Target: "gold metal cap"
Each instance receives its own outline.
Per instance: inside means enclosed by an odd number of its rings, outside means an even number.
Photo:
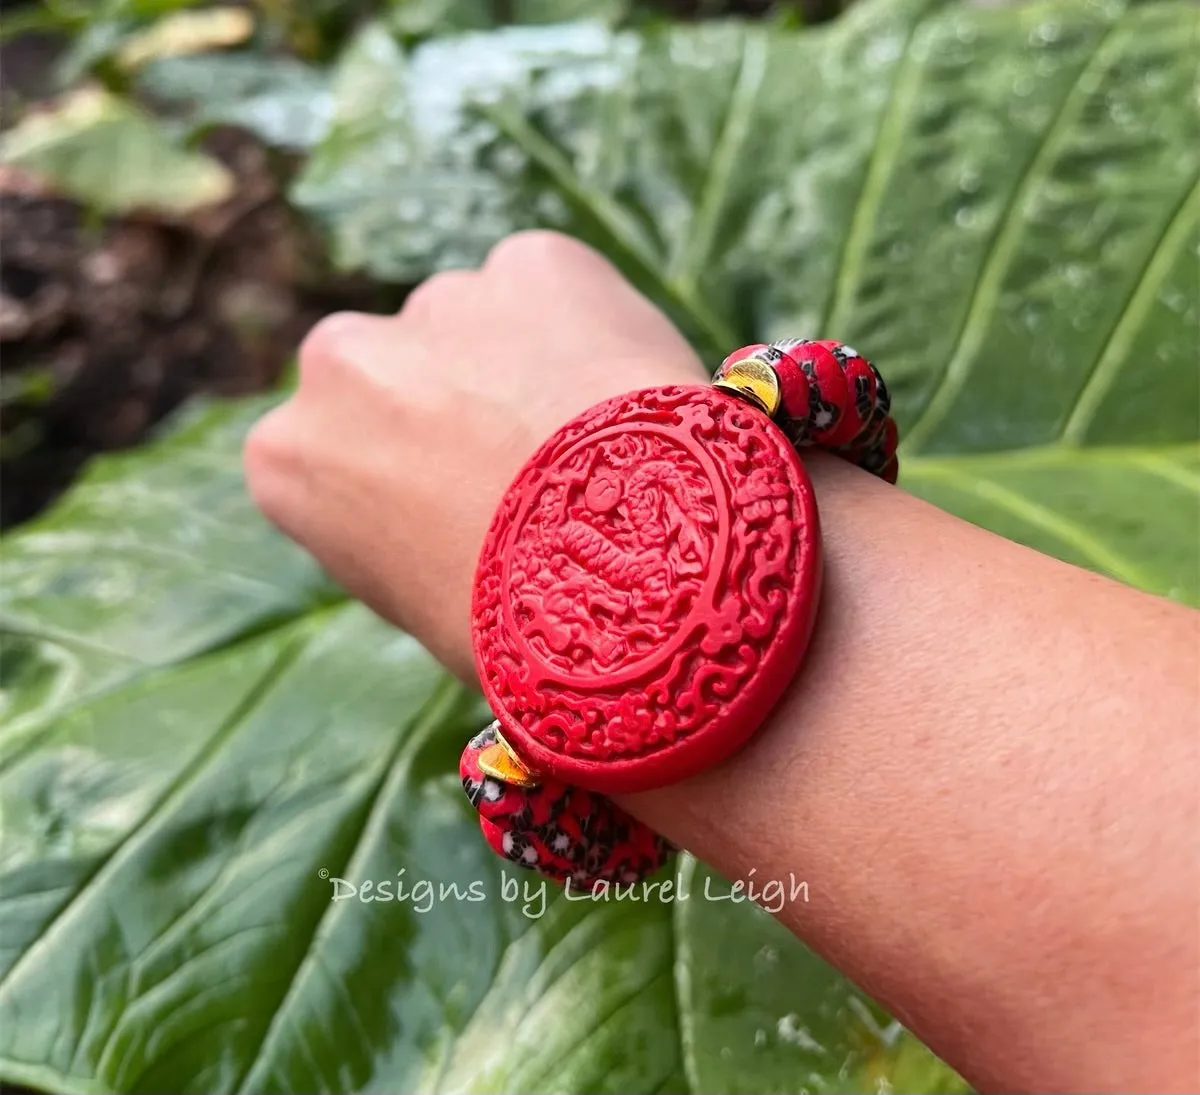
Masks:
[[[523,763],[497,729],[496,733],[497,741],[480,752],[477,762],[481,771],[494,778],[511,785],[524,788],[537,786],[540,781],[538,776]]]
[[[778,376],[770,365],[753,357],[748,357],[726,366],[721,377],[713,382],[714,386],[727,391],[755,405],[769,416],[773,417],[780,406],[781,394]]]

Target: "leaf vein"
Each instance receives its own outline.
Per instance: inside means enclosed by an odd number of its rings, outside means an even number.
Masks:
[[[305,640],[297,638],[278,654],[271,665],[217,730],[189,767],[180,773],[143,818],[101,858],[75,891],[73,896],[49,921],[20,957],[0,980],[0,997],[36,954],[47,947],[55,933],[64,930],[64,924],[95,894],[101,892],[97,889],[129,853],[139,837],[144,838],[155,822],[180,798],[209,766],[225,744],[232,738],[300,654],[306,644]]]
[[[1199,176],[1172,214],[1151,252],[1091,371],[1082,386],[1062,429],[1061,442],[1073,445],[1081,443],[1099,408],[1112,389],[1123,365],[1130,360],[1131,345],[1154,301],[1163,281],[1169,273],[1177,252],[1185,243],[1193,221],[1200,212],[1200,178]]]
[[[671,925],[672,965],[674,985],[674,1001],[680,1048],[680,1063],[690,1092],[698,1092],[702,1090],[694,1054],[695,1035],[693,1026],[689,1018],[690,1012],[683,1005],[685,999],[691,995],[690,967],[679,941],[684,934],[685,902],[677,900],[672,908]],[[676,888],[679,893],[691,893],[697,862],[693,856],[685,852],[679,855],[676,873]]]
[[[213,952],[221,952],[232,943],[240,943],[245,935],[278,929],[282,926],[278,921],[244,926],[190,954],[164,978],[143,991],[139,991],[134,981],[134,995],[125,1002],[117,1019],[113,1024],[97,1059],[96,1073],[110,1077],[115,1086],[124,1086],[122,1079],[127,1059],[137,1043],[131,1042],[115,1071],[110,1070],[113,1056],[118,1046],[118,1036],[123,1033],[130,1019],[153,1005],[158,998],[169,995],[179,982],[186,982],[192,974],[194,965],[209,955],[210,963]],[[216,985],[249,976],[243,969],[219,981],[209,981],[204,984],[207,991]],[[135,979],[138,972],[138,959],[142,956],[135,956],[131,965],[131,974]]]
[[[118,656],[128,664],[129,674],[104,682],[101,686],[69,696],[65,701],[32,711],[9,722],[0,731],[0,775],[8,770],[53,730],[59,719],[101,701],[123,688],[134,686],[156,672],[169,672],[184,663],[220,653],[296,626],[309,630],[329,613],[345,607],[345,601],[335,601],[318,608],[305,606],[298,611],[268,617],[265,624],[260,620],[202,646],[185,651],[169,663],[148,663],[110,648],[79,641],[77,645]],[[71,633],[42,627],[29,627],[19,623],[15,628],[0,621],[0,634],[9,633],[67,646],[77,641]]]
[[[1100,569],[1116,579],[1140,589],[1155,590],[1161,585],[1128,559],[1107,547],[1088,529],[990,479],[963,475],[948,467],[940,467],[931,477],[942,479],[955,488],[971,494],[1027,524],[1050,534],[1060,541],[1073,547]]]
[[[1149,474],[1166,481],[1200,497],[1200,476],[1174,464],[1160,457],[1147,455],[1134,459],[1134,465]]]
[[[438,727],[441,719],[464,695],[465,687],[446,675],[414,722],[411,732],[398,734],[396,743],[376,782],[359,829],[338,872],[340,878],[352,872],[384,824],[392,800],[402,787],[401,778],[407,771],[409,761]],[[318,919],[309,941],[284,992],[265,1027],[257,1049],[231,1088],[240,1092],[256,1089],[253,1082],[268,1049],[288,1019],[289,1006],[303,988],[318,963],[315,948],[319,940],[332,932],[346,913],[344,906],[330,903]]]
[[[136,666],[144,664],[136,657],[124,651],[87,637],[42,624],[27,624],[18,617],[9,616],[0,619],[0,634],[20,639],[26,639],[81,651],[86,650],[120,661],[132,663]]]
[[[1142,459],[1167,461],[1174,457],[1200,460],[1200,444],[1193,441],[1156,446],[1134,445],[1089,446],[1076,448],[1055,443],[1013,449],[986,451],[939,456],[919,455],[911,457],[903,466],[903,479],[919,478],[923,475],[936,475],[948,468],[955,469],[990,467],[1013,468],[1036,468],[1063,467],[1084,470],[1091,464],[1136,463]]]
[[[968,381],[991,313],[1019,242],[1025,207],[1030,195],[1048,176],[1060,142],[1080,108],[1094,89],[1093,85],[1110,61],[1109,54],[1115,31],[1122,24],[1118,16],[1100,38],[1094,51],[1071,84],[1012,191],[998,219],[979,270],[955,345],[920,416],[906,434],[904,453],[917,453],[941,422]]]
[[[739,70],[731,92],[725,120],[711,157],[700,200],[685,244],[667,276],[677,292],[686,296],[695,292],[699,276],[710,253],[715,232],[727,200],[739,153],[749,134],[759,91],[767,70],[768,44],[765,36],[748,28],[745,33]]]
[[[319,954],[315,959],[342,1001],[344,1013],[350,1018],[363,1048],[364,1058],[369,1060],[374,1048],[371,1038],[364,1023],[357,1004],[341,978]]]
[[[214,579],[227,579],[233,584],[248,587],[259,587],[273,596],[288,595],[287,589],[259,576],[212,564],[202,557],[167,545],[84,532],[65,532],[57,531],[28,534],[19,541],[22,548],[32,543],[39,561],[51,556],[85,553],[94,556],[97,551],[110,551],[115,554],[140,556],[146,559],[178,562]]]
[[[633,988],[619,995],[616,1002],[595,1019],[586,1035],[573,1043],[570,1053],[577,1055],[603,1032],[607,1026],[644,992],[650,989],[654,984],[670,975],[669,970],[659,970],[643,981],[635,979]],[[553,1058],[531,1077],[525,1076],[523,1083],[524,1091],[539,1091],[539,1086],[549,1072],[562,1062]]]
[[[525,151],[558,185],[562,190],[590,213],[608,234],[614,245],[632,259],[656,285],[663,298],[677,307],[713,344],[713,349],[735,345],[738,340],[736,331],[709,305],[688,289],[678,287],[665,277],[661,257],[646,245],[630,222],[626,210],[615,200],[581,180],[563,153],[523,117],[494,105],[483,104],[480,109],[506,136]]]
[[[886,188],[886,180],[891,167],[902,146],[902,127],[920,82],[920,69],[913,46],[924,20],[918,20],[908,32],[902,50],[902,60],[898,65],[881,118],[862,184],[857,196],[832,282],[833,287],[815,337],[826,338],[845,323],[844,315],[859,277],[866,250]]]

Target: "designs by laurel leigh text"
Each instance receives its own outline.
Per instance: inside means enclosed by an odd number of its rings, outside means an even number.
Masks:
[[[525,916],[535,920],[542,916],[559,887],[535,876],[516,875],[502,869],[498,879],[446,882],[410,876],[404,867],[392,878],[352,880],[334,876],[325,868],[319,869],[317,877],[331,886],[331,902],[354,900],[364,903],[399,903],[422,915],[445,903],[479,903],[496,899],[519,905]],[[747,878],[729,885],[707,876],[695,887],[681,885],[678,878],[621,883],[598,881],[586,889],[568,882],[561,888],[564,900],[595,902],[673,903],[694,900],[740,903],[751,902],[771,913],[779,913],[788,903],[809,902],[809,883],[789,873],[786,879],[756,880],[752,868]]]

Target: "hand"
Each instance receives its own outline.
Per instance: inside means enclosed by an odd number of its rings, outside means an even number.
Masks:
[[[593,250],[564,236],[541,231],[513,235],[495,247],[480,270],[444,271],[418,286],[395,317],[345,313],[329,316],[315,327],[299,350],[299,385],[294,395],[255,426],[246,443],[245,466],[250,493],[268,518],[312,553],[347,590],[417,638],[463,679],[474,678],[469,636],[469,604],[476,559],[496,504],[523,462],[556,428],[598,401],[632,389],[706,379],[700,361],[670,322]]]

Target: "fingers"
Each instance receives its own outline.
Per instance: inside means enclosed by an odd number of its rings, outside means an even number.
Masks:
[[[596,341],[599,354],[615,361],[653,359],[662,364],[665,380],[695,382],[708,376],[690,346],[665,315],[629,283],[609,260],[585,243],[557,232],[537,229],[514,233],[493,246],[479,269],[453,269],[434,274],[410,293],[398,317],[402,323],[415,325],[424,334],[466,336],[468,326],[483,331],[504,331],[518,327],[543,333],[544,346],[552,348],[560,361],[569,360],[570,351],[591,333],[604,336]],[[619,318],[619,322],[604,322],[598,317]],[[586,347],[579,357],[590,356]]]
[[[398,315],[404,321],[435,326],[449,321],[461,324],[473,311],[472,304],[485,297],[490,304],[501,303],[518,314],[534,307],[543,308],[566,299],[579,284],[600,282],[611,287],[622,283],[620,273],[601,255],[583,243],[550,230],[528,230],[512,234],[493,246],[479,269],[447,269],[433,274],[411,291]]]

